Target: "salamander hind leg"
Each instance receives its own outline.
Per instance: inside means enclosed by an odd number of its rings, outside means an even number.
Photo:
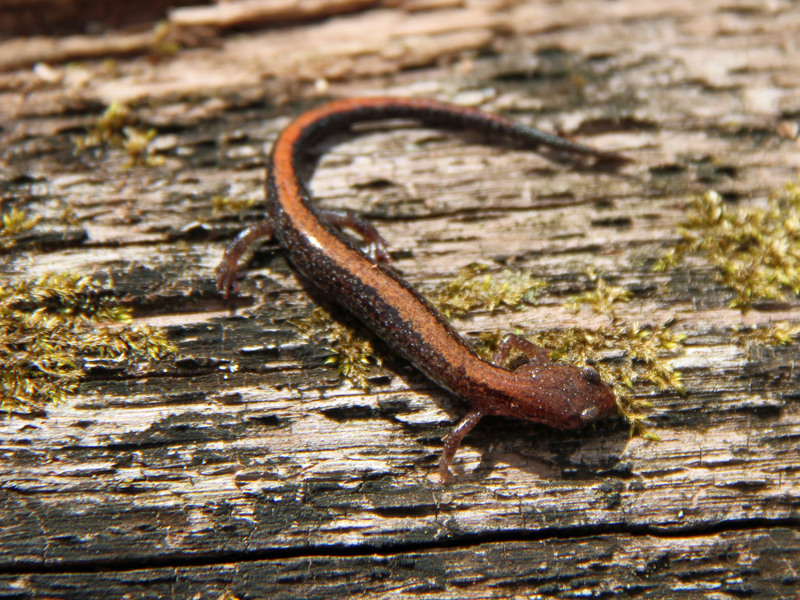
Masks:
[[[216,287],[222,294],[224,298],[228,298],[232,292],[238,292],[238,287],[236,280],[240,260],[245,253],[249,251],[255,242],[261,239],[273,237],[274,225],[266,220],[258,224],[247,228],[238,234],[236,238],[229,244],[221,261],[216,270]]]
[[[359,215],[351,211],[320,210],[319,215],[326,223],[338,229],[349,229],[357,234],[362,240],[365,246],[364,250],[372,260],[390,265],[392,261],[388,251],[388,243],[381,235],[371,222]]]

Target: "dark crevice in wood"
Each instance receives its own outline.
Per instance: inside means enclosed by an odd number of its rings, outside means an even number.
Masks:
[[[534,532],[509,530],[477,534],[455,535],[449,539],[427,542],[346,545],[342,544],[278,548],[249,551],[226,551],[215,553],[173,554],[93,560],[67,560],[54,562],[50,564],[24,560],[9,564],[0,565],[0,575],[24,575],[58,573],[120,572],[153,568],[198,567],[293,558],[385,556],[450,549],[466,550],[489,543],[506,542],[530,542],[552,540],[585,540],[596,537],[621,535],[646,536],[662,539],[711,536],[722,533],[744,532],[767,529],[790,529],[800,527],[800,516],[773,519],[744,519],[679,526],[660,526],[625,524],[583,525],[571,527],[542,529]]]

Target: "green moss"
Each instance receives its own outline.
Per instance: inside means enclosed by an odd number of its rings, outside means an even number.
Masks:
[[[117,305],[108,289],[86,277],[72,274],[50,274],[35,280],[12,279],[3,281],[0,293],[0,363],[4,367],[0,373],[0,406],[8,410],[15,409],[41,410],[49,403],[60,401],[76,389],[85,373],[84,364],[87,359],[102,358],[128,361],[138,359],[157,360],[175,351],[162,331],[148,327],[131,325],[131,310]]]
[[[486,274],[488,267],[477,263],[473,263],[461,269],[456,278],[437,287],[429,298],[446,317],[462,315],[476,309],[480,310],[493,311],[502,305],[516,310],[526,305],[536,305],[538,296],[545,284],[542,280],[533,278],[530,274],[504,269],[499,277]]]
[[[173,56],[179,52],[182,47],[177,38],[176,29],[170,26],[169,21],[162,21],[156,24],[153,33],[153,39],[151,45],[151,55],[156,58],[168,58]]]
[[[145,130],[140,129],[135,126],[137,120],[129,108],[122,104],[113,102],[89,129],[85,137],[75,138],[74,143],[76,151],[104,148],[111,148],[122,149],[127,157],[125,168],[136,166],[158,166],[164,163],[164,158],[153,149],[151,142],[157,135],[157,131],[153,128]]]
[[[12,248],[15,244],[13,237],[31,229],[40,221],[40,217],[30,217],[28,211],[14,207],[9,212],[3,213],[0,219],[0,249],[6,250]]]
[[[768,346],[783,346],[795,344],[800,333],[800,325],[790,324],[786,321],[770,323],[768,326],[758,326],[742,327],[734,332],[734,340],[739,344],[745,347],[748,351],[754,348]]]
[[[578,312],[582,304],[588,305],[596,312],[606,315],[613,315],[613,306],[617,303],[625,303],[629,302],[632,296],[632,292],[621,287],[608,285],[603,278],[597,275],[592,269],[587,272],[591,280],[595,281],[595,289],[571,297],[564,303],[564,307],[573,312]]]
[[[153,139],[157,136],[157,131],[152,128],[145,131],[131,127],[125,127],[123,130],[122,148],[127,156],[127,161],[123,166],[126,168],[136,166],[145,166],[150,167],[159,166],[164,163],[164,157],[158,154],[150,144]]]
[[[373,367],[381,367],[381,361],[374,353],[372,343],[353,328],[334,320],[329,312],[320,306],[313,308],[309,317],[288,321],[303,339],[318,344],[320,339],[326,340],[325,346],[332,354],[325,363],[334,365],[341,376],[350,382],[355,388],[369,390],[368,376]]]
[[[260,202],[261,200],[255,197],[243,198],[234,199],[228,196],[222,195],[215,195],[211,200],[214,213],[230,213],[241,212],[254,206]]]
[[[678,266],[687,254],[700,254],[716,268],[718,279],[735,293],[729,305],[744,312],[759,300],[788,300],[800,294],[800,184],[790,183],[769,195],[766,207],[749,207],[731,211],[714,190],[691,199],[687,217],[681,224],[681,241],[667,252],[657,264],[655,269],[663,271]]]
[[[131,126],[136,122],[128,106],[113,101],[89,129],[85,136],[74,140],[75,145],[77,150],[106,146],[121,147],[122,143],[122,132],[124,127]]]

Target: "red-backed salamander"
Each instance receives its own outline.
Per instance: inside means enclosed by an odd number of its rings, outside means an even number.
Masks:
[[[615,411],[615,395],[593,368],[552,361],[544,350],[512,334],[498,345],[493,364],[481,358],[427,300],[385,265],[390,261],[385,241],[369,222],[350,212],[324,211],[313,206],[310,193],[298,174],[298,166],[314,143],[357,122],[406,118],[434,128],[477,131],[531,148],[547,146],[558,151],[593,156],[599,161],[625,162],[620,155],[604,152],[490,113],[426,99],[375,97],[334,101],[302,114],[280,133],[271,150],[266,177],[267,218],[242,232],[228,247],[217,271],[216,285],[226,299],[235,290],[239,259],[257,239],[273,237],[281,246],[292,266],[326,295],[348,309],[389,346],[409,360],[428,377],[471,405],[471,409],[446,438],[439,468],[442,481],[448,480],[450,462],[463,438],[484,415],[497,415],[533,421],[563,430],[579,428],[612,415]],[[500,366],[513,349],[527,355],[529,361],[513,370]],[[355,231],[369,246],[365,252],[339,233],[344,227]]]

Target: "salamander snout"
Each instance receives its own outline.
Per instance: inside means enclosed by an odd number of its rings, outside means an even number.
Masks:
[[[580,373],[581,377],[585,383],[581,386],[583,389],[585,405],[579,416],[580,422],[584,425],[596,422],[604,419],[612,415],[616,409],[616,399],[612,388],[605,384],[597,370],[588,366],[580,368]]]

